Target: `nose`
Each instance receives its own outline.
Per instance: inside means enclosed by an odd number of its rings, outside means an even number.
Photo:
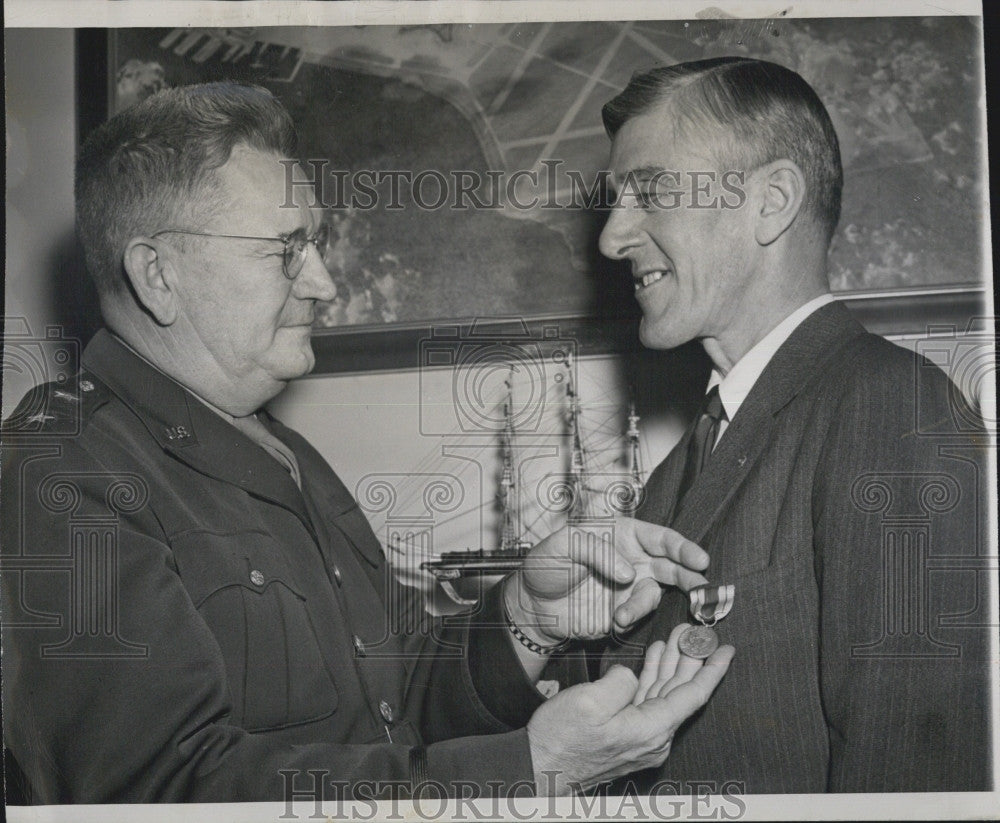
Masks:
[[[309,242],[306,246],[306,255],[302,270],[293,282],[293,292],[299,299],[309,299],[326,301],[331,300],[336,296],[336,287],[328,270],[316,246]]]
[[[604,256],[614,260],[621,260],[628,256],[629,250],[638,244],[638,240],[636,226],[637,210],[616,202],[609,211],[609,215],[599,239],[599,249]]]

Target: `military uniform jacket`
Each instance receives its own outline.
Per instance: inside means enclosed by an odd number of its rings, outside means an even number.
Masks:
[[[753,386],[679,508],[677,497],[690,431],[651,476],[638,517],[674,527],[710,553],[709,581],[736,586],[732,612],[714,627],[721,641],[737,648],[730,670],[704,709],[679,730],[664,766],[635,777],[640,790],[666,780],[674,791],[771,793],[989,790],[990,785],[989,568],[995,565],[996,548],[988,545],[986,438],[978,418],[938,367],[864,330],[840,304],[832,303],[811,314],[781,346]],[[616,661],[639,667],[643,647],[691,617],[686,594],[668,588],[656,612],[623,644],[606,650],[604,667]]]
[[[477,614],[440,622],[421,616],[407,590],[394,583],[376,538],[354,499],[322,458],[301,436],[269,419],[270,430],[296,453],[302,480],[302,492],[275,459],[173,381],[129,351],[105,331],[86,348],[77,380],[43,386],[28,394],[3,431],[4,741],[30,781],[35,803],[280,800],[289,784],[308,800],[315,780],[330,781],[468,781],[496,792],[533,777],[527,734],[522,727],[542,699],[523,673],[506,634],[497,589],[488,594]]]

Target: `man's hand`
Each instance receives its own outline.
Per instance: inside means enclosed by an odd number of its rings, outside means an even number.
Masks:
[[[527,726],[538,794],[566,795],[638,770],[661,765],[669,754],[674,734],[681,724],[705,704],[725,674],[735,651],[732,646],[720,646],[705,662],[682,655],[676,641],[687,625],[675,627],[667,642],[657,641],[649,647],[639,680],[625,667],[613,666],[601,680],[564,689],[537,709]]]
[[[583,526],[563,527],[535,546],[526,558],[520,571],[504,582],[506,603],[513,621],[529,637],[544,646],[556,644],[566,639],[592,639],[606,636],[613,628],[622,632],[657,607],[661,594],[661,584],[675,585],[685,590],[707,582],[700,572],[708,566],[709,557],[701,548],[672,529],[629,518],[618,518],[614,521],[613,540],[606,538],[609,529]]]

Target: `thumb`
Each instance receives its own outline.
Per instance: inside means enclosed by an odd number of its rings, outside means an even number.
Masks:
[[[633,698],[638,688],[638,679],[628,668],[616,664],[610,668],[604,676],[598,680],[588,684],[588,695],[599,708],[609,717],[613,716],[632,703]]]

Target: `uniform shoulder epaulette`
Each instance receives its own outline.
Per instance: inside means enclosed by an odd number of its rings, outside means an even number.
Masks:
[[[85,420],[111,396],[108,387],[86,370],[81,370],[72,378],[58,382],[51,382],[35,386],[27,393],[10,416],[1,423],[4,439],[8,440],[13,436],[70,436],[80,433]]]

